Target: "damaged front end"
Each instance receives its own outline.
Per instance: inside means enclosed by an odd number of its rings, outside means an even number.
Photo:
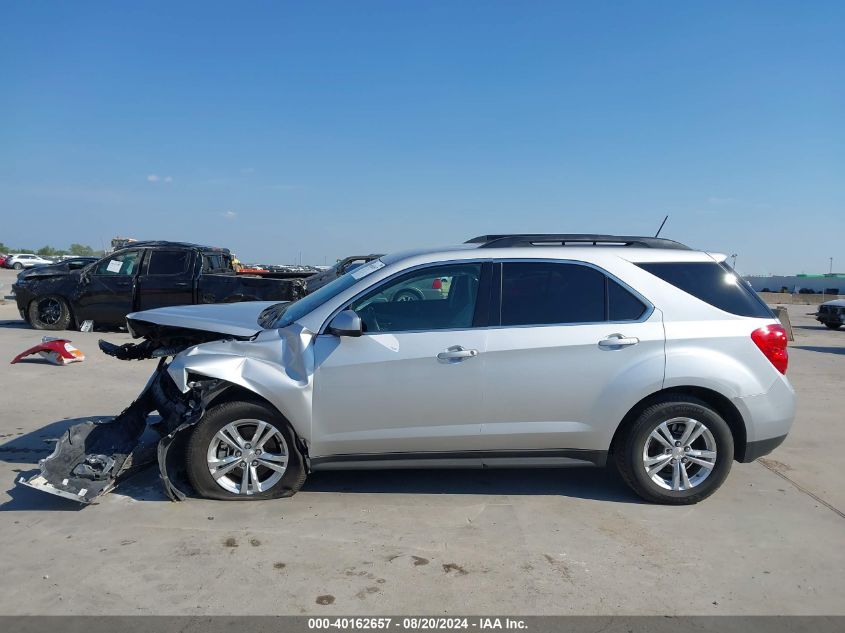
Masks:
[[[40,461],[40,472],[29,479],[21,478],[19,482],[29,487],[87,504],[112,490],[122,479],[143,467],[157,460],[161,479],[167,494],[172,500],[183,500],[186,494],[174,482],[173,467],[168,461],[168,452],[181,431],[196,424],[202,417],[206,404],[226,386],[223,380],[208,380],[192,382],[187,393],[180,393],[167,372],[167,361],[163,358],[141,395],[121,413],[111,420],[86,422],[72,426],[58,439],[53,454]]]
[[[241,330],[223,327],[223,332],[200,327],[189,328],[163,324],[137,317],[149,316],[153,311],[128,316],[127,323],[130,331],[140,342],[117,345],[101,340],[98,345],[105,354],[123,360],[161,359],[143,391],[133,403],[113,419],[84,422],[71,427],[58,439],[53,454],[40,461],[40,472],[28,479],[22,477],[18,483],[40,490],[87,504],[113,489],[121,480],[143,467],[157,460],[161,479],[167,494],[172,500],[182,500],[186,495],[175,482],[174,472],[180,462],[168,459],[171,449],[183,431],[200,421],[209,402],[231,384],[225,381],[200,377],[186,385],[187,389],[183,394],[168,373],[168,358],[199,344],[223,340],[248,340],[248,327]],[[158,310],[157,319],[166,319],[169,310]]]
[[[161,480],[167,495],[173,500],[182,500],[186,496],[181,482],[188,431],[202,420],[206,410],[230,389],[251,392],[277,406],[276,398],[295,391],[298,396],[288,399],[292,414],[303,419],[310,399],[309,387],[313,364],[310,352],[311,333],[300,327],[291,326],[283,331],[263,327],[260,322],[262,313],[279,306],[270,302],[252,302],[239,304],[167,307],[131,314],[127,317],[127,329],[138,342],[116,345],[101,340],[100,349],[108,355],[123,360],[160,359],[144,390],[131,405],[114,418],[75,424],[60,437],[52,454],[40,462],[40,472],[32,477],[19,479],[20,484],[87,504],[113,489],[124,479],[142,467],[157,461]]]

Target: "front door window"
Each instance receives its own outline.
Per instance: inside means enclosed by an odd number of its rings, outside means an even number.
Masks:
[[[137,269],[140,258],[140,251],[128,251],[116,255],[108,259],[102,260],[95,268],[94,274],[100,276],[106,276],[117,275],[130,276],[134,275]]]
[[[476,307],[481,268],[480,262],[429,267],[408,273],[381,285],[355,301],[350,306],[362,319],[365,333],[421,331],[451,329],[466,329],[472,327]]]

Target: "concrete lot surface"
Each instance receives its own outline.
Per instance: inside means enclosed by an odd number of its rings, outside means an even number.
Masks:
[[[7,361],[43,336],[22,323],[12,302],[0,306],[0,532],[2,536],[0,614],[647,614],[845,614],[845,490],[841,458],[845,444],[845,332],[826,331],[806,315],[808,306],[789,306],[797,339],[790,349],[790,377],[799,394],[798,418],[786,443],[769,457],[751,464],[736,464],[722,489],[698,506],[675,508],[642,504],[611,471],[585,468],[565,470],[318,473],[311,477],[302,492],[288,500],[234,504],[196,499],[174,504],[163,496],[154,469],[143,472],[89,508],[17,486],[18,473],[31,473],[50,450],[49,441],[77,419],[116,414],[139,393],[155,362],[121,362],[100,354],[95,343],[101,337],[119,344],[130,339],[127,334],[66,333],[88,357],[84,363],[58,368],[35,360],[12,366]],[[6,291],[14,275],[0,271]]]

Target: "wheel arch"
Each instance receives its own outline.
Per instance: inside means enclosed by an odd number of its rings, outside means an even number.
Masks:
[[[307,442],[289,416],[279,409],[279,407],[261,394],[236,383],[225,381],[225,385],[218,391],[213,396],[205,405],[206,409],[222,404],[230,402],[254,402],[259,403],[268,407],[279,414],[290,427],[296,440],[297,447],[306,459],[309,459]]]
[[[675,386],[658,391],[647,396],[634,405],[626,414],[618,426],[611,441],[609,452],[610,458],[614,455],[616,447],[624,429],[635,421],[638,416],[645,408],[662,401],[670,400],[674,397],[692,397],[699,400],[712,407],[727,423],[733,436],[735,451],[734,460],[743,461],[745,456],[747,441],[747,433],[744,420],[740,412],[732,402],[724,395],[714,390],[703,387],[689,385],[687,386]]]

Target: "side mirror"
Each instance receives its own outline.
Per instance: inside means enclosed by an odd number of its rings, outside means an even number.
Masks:
[[[344,310],[336,315],[329,324],[328,331],[337,336],[341,336],[360,337],[363,333],[363,326],[359,315],[351,310]]]

